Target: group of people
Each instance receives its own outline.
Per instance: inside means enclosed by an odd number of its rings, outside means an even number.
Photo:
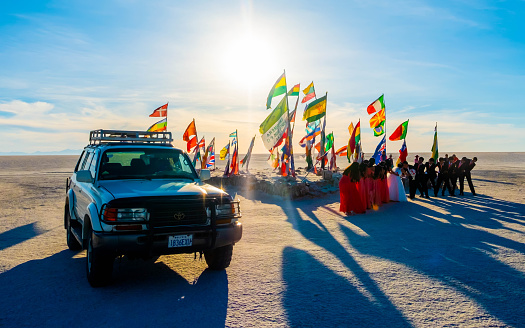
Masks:
[[[447,189],[450,196],[454,196],[459,179],[459,195],[464,195],[464,181],[467,180],[472,195],[476,195],[471,176],[471,172],[477,162],[477,158],[469,159],[464,157],[460,160],[453,154],[449,159],[448,155],[439,159],[438,163],[431,157],[427,163],[423,157],[416,155],[414,165],[410,165],[407,161],[400,163],[394,169],[392,157],[376,165],[374,157],[361,163],[355,162],[345,169],[339,183],[340,195],[340,211],[348,215],[365,213],[367,209],[375,209],[382,204],[392,201],[407,202],[406,188],[408,184],[409,198],[414,199],[418,189],[421,197],[429,198],[428,188],[432,189],[436,198],[441,190],[442,197]]]

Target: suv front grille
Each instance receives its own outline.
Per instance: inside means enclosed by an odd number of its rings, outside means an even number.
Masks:
[[[146,208],[149,214],[149,224],[151,228],[156,229],[171,227],[180,227],[200,225],[210,225],[209,217],[211,214],[211,207],[218,202],[221,203],[220,199],[209,198],[207,199],[201,196],[188,196],[180,197],[167,196],[163,197],[141,197],[118,199],[109,202],[110,207],[125,208]]]
[[[202,225],[207,224],[208,220],[205,204],[202,200],[198,201],[195,200],[191,201],[187,200],[181,201],[177,200],[161,204],[148,204],[147,207],[150,214],[150,224],[155,227],[175,226],[186,225]]]

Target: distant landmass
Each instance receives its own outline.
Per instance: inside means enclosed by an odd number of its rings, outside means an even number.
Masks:
[[[0,156],[15,156],[36,155],[79,155],[82,153],[82,149],[64,149],[66,150],[56,151],[50,151],[46,152],[44,151],[38,151],[30,153],[26,152],[0,152]]]

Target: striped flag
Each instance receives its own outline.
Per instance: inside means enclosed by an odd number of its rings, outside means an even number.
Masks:
[[[284,71],[283,73],[278,79],[270,91],[267,98],[267,104],[266,102],[267,109],[271,108],[271,106],[272,98],[286,93],[287,92],[286,79]]]
[[[375,101],[367,107],[367,113],[370,114],[371,114],[385,108],[384,98],[384,94],[383,94]]]

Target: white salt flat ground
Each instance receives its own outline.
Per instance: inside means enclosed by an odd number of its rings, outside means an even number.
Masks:
[[[450,326],[473,327],[525,327],[525,208],[523,194],[524,172],[479,170],[474,175],[479,196],[436,198],[405,203],[389,203],[364,215],[344,217],[338,213],[338,195],[317,199],[288,200],[263,194],[238,192],[243,212],[244,237],[235,247],[231,266],[224,272],[210,272],[203,261],[193,259],[193,255],[160,256],[156,263],[124,260],[115,262],[114,284],[105,288],[92,289],[85,279],[85,252],[75,253],[67,250],[62,220],[65,179],[73,158],[48,165],[44,163],[33,169],[18,170],[20,164],[3,165],[0,184],[0,327],[36,326],[75,327],[109,326],[114,327],[308,327],[435,327]]]

